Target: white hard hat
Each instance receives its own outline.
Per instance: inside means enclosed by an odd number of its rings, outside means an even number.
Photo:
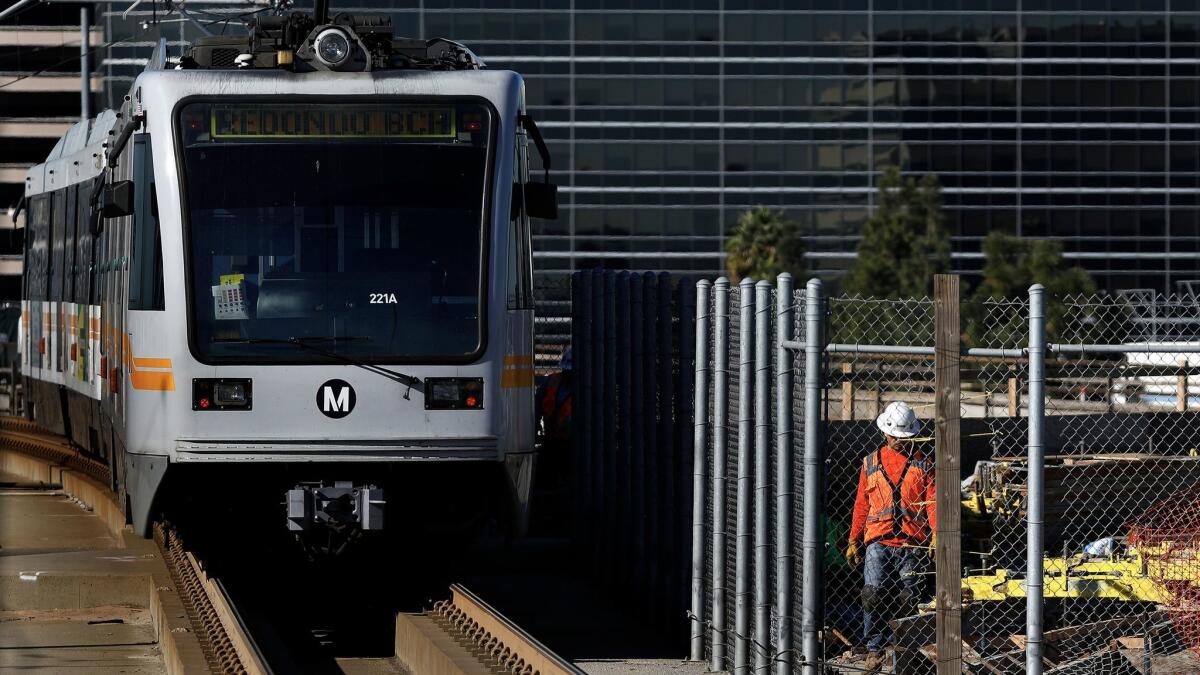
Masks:
[[[898,438],[911,438],[919,433],[922,425],[912,408],[906,402],[892,402],[876,420],[876,425],[884,434]]]

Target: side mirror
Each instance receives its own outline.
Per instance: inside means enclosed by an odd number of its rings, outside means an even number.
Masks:
[[[103,188],[101,212],[104,218],[116,218],[131,215],[133,211],[134,186],[131,180],[123,180],[107,185]]]
[[[524,203],[525,211],[530,217],[553,220],[558,219],[557,186],[549,183],[527,182],[524,186]]]

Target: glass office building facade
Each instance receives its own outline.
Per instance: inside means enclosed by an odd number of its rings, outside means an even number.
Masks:
[[[493,67],[517,70],[527,76],[529,104],[552,147],[554,176],[565,204],[560,221],[540,223],[536,238],[538,271],[548,275],[590,266],[714,273],[722,268],[724,237],[742,211],[759,204],[783,210],[806,237],[811,269],[832,278],[850,264],[882,168],[894,164],[913,174],[935,173],[941,178],[955,270],[975,274],[982,268],[981,241],[993,229],[1061,240],[1067,259],[1090,270],[1101,287],[1173,290],[1179,282],[1200,279],[1200,106],[1200,0],[677,0],[362,0],[334,10],[388,12],[399,35],[446,36],[467,43]],[[149,37],[110,52],[110,90],[119,96]],[[135,36],[150,13],[138,8],[124,21],[117,10],[106,17],[114,38]],[[161,27],[169,39],[190,30],[184,23]],[[243,12],[214,4],[214,12]]]

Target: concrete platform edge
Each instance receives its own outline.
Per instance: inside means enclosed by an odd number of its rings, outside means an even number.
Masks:
[[[0,468],[31,480],[62,485],[64,492],[87,505],[101,518],[117,541],[122,542],[122,535],[126,527],[124,510],[115,500],[108,488],[87,477],[58,465],[50,463],[43,459],[6,448],[0,447]]]
[[[153,541],[134,535],[126,526],[124,510],[114,499],[108,488],[87,477],[45,460],[6,448],[0,447],[0,468],[34,481],[61,484],[65,493],[87,504],[103,521],[113,534],[120,547],[135,555],[152,556],[157,562],[153,576],[147,579],[147,600],[156,637],[169,675],[190,675],[210,672],[199,641],[192,629],[183,603],[175,589],[166,566]]]

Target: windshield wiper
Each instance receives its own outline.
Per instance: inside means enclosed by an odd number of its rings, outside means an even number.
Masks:
[[[271,338],[214,338],[211,342],[222,343],[265,344],[287,344],[296,346],[302,349],[358,367],[406,386],[404,399],[409,401],[411,390],[415,389],[424,394],[423,383],[419,378],[361,361],[351,357],[316,346],[311,342],[332,342],[365,341],[371,338],[352,336],[339,337],[325,336],[293,336],[285,339]]]

